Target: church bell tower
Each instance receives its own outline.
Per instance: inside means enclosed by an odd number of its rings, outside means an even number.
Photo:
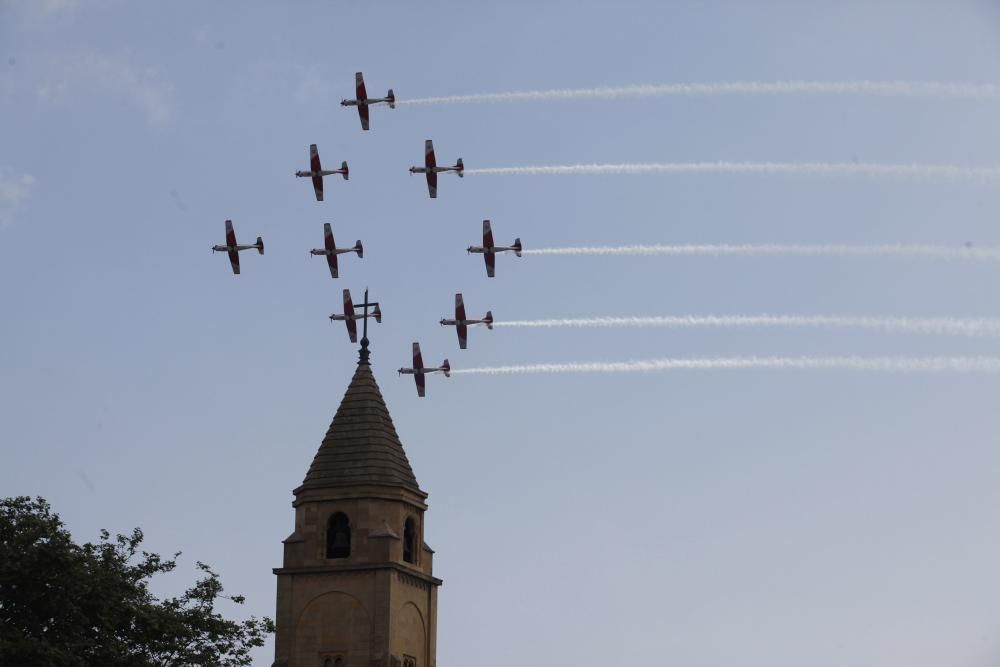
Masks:
[[[432,575],[432,551],[423,541],[427,494],[419,487],[370,367],[366,339],[362,340],[361,359],[343,399],[301,485],[294,490],[295,530],[284,542],[283,566],[274,570],[277,580],[275,667],[436,667],[437,588],[443,582]]]

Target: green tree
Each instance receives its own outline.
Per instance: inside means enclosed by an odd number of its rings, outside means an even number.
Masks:
[[[242,605],[243,596],[224,596],[220,578],[206,564],[198,563],[202,576],[182,595],[161,600],[151,594],[147,586],[154,575],[174,570],[178,553],[168,560],[139,549],[144,534],[137,528],[129,535],[112,536],[102,530],[99,542],[76,545],[60,519],[43,498],[16,497],[0,500],[0,665],[73,667],[80,666],[249,666],[251,648],[262,646],[266,635],[274,631],[273,621],[268,618],[237,621],[225,619],[214,607],[220,597]]]

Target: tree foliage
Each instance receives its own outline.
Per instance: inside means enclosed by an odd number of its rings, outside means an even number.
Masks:
[[[265,636],[275,630],[269,618],[235,621],[224,618],[214,607],[220,597],[242,605],[243,596],[224,596],[220,577],[205,564],[198,562],[201,577],[181,595],[160,600],[149,592],[149,581],[154,575],[173,571],[178,553],[168,560],[139,549],[144,535],[138,527],[129,535],[115,535],[102,530],[98,543],[75,544],[60,518],[43,498],[15,497],[0,500],[0,665],[77,666],[249,666],[251,648],[263,646]]]

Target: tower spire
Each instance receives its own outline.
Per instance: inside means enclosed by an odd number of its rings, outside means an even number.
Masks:
[[[349,385],[301,485],[294,490],[295,531],[283,541],[283,566],[275,569],[277,587],[274,667],[314,667],[322,665],[353,667],[434,667],[436,661],[437,591],[442,581],[433,575],[433,550],[424,543],[427,493],[420,489],[369,364],[369,341],[366,335],[361,342],[360,359]]]

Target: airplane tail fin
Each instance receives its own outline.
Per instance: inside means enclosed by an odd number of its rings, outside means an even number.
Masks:
[[[488,329],[491,330],[493,329],[493,325],[494,319],[491,311],[487,311],[486,316],[485,314],[484,320]]]
[[[521,257],[522,249],[522,244],[520,238],[516,238],[513,246],[516,257]]]
[[[451,367],[448,359],[446,357],[442,363],[442,369],[445,377],[450,377]]]
[[[462,158],[458,158],[456,166],[457,168],[457,173],[459,177],[464,177],[464,163]]]
[[[394,109],[396,100],[395,101],[395,96],[393,91],[390,87],[387,94],[387,98],[390,109]]]
[[[382,313],[378,305],[376,305],[373,310],[373,315],[377,323],[381,323]]]
[[[364,250],[361,240],[357,240],[355,245],[354,250],[359,258],[363,258],[363,254]]]
[[[343,179],[348,181],[349,177],[349,172],[348,165],[346,161],[343,161],[341,166]]]
[[[264,255],[264,244],[262,239],[263,238],[258,236],[256,242],[257,249],[260,255]]]

